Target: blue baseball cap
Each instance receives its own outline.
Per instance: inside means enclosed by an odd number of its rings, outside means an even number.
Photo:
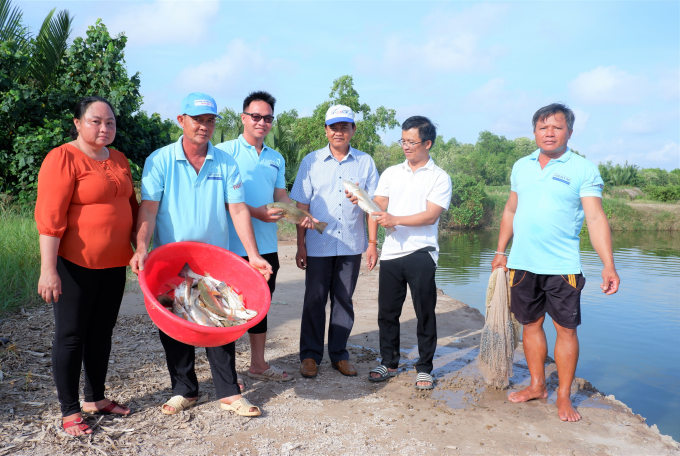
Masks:
[[[325,118],[325,124],[330,125],[339,122],[344,122],[355,123],[354,119],[355,115],[351,108],[343,105],[336,105],[328,108]]]
[[[182,103],[182,114],[193,116],[196,116],[204,114],[212,114],[221,119],[223,118],[218,114],[215,100],[210,96],[204,93],[194,92],[185,97]]]

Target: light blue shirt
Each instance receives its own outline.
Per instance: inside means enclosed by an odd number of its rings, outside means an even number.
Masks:
[[[367,248],[365,221],[365,212],[347,198],[342,183],[344,179],[358,184],[372,199],[380,178],[372,158],[367,154],[350,147],[349,152],[341,162],[335,159],[330,150],[330,146],[305,155],[300,165],[290,196],[293,200],[310,205],[310,213],[318,220],[329,224],[322,235],[314,230],[306,230],[305,242],[308,256],[321,257],[362,254]]]
[[[279,152],[264,145],[261,154],[240,135],[238,139],[225,142],[215,146],[231,155],[237,163],[243,182],[243,187],[245,194],[245,203],[253,207],[257,207],[274,202],[274,192],[276,188],[285,189],[285,160]],[[252,217],[253,228],[259,253],[264,254],[278,251],[277,224],[264,222]],[[236,233],[231,216],[227,214],[229,230],[229,250],[241,256],[246,256],[247,252]]]
[[[584,219],[584,214],[581,197],[601,197],[603,183],[597,166],[568,149],[560,158],[552,160],[542,170],[538,161],[540,150],[517,161],[513,167],[511,177],[511,190],[518,194],[518,204],[513,223],[513,243],[507,264],[508,268],[526,270],[536,274],[577,274],[582,272],[579,245],[579,235]]]
[[[225,203],[244,203],[244,194],[238,167],[232,156],[208,144],[207,155],[198,175],[184,155],[181,136],[177,142],[154,151],[146,160],[141,184],[142,200],[160,201],[154,233],[154,247],[174,242],[185,241],[193,241],[205,243],[229,249],[229,235]]]

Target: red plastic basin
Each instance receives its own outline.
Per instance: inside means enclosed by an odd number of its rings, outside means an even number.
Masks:
[[[239,256],[222,248],[198,242],[178,242],[164,245],[155,249],[149,254],[143,270],[138,275],[140,286],[144,295],[146,309],[153,322],[167,335],[181,342],[198,347],[211,347],[220,346],[237,340],[249,329],[261,321],[270,309],[270,292],[266,281],[262,275]],[[232,327],[223,328],[207,327],[189,322],[175,315],[158,302],[156,298],[171,288],[167,283],[179,284],[183,279],[177,275],[187,262],[193,271],[202,275],[207,271],[214,277],[234,287],[235,291],[243,295],[245,307],[257,311],[258,315],[247,323]]]

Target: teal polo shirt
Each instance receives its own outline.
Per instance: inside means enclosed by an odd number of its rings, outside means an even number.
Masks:
[[[246,204],[252,207],[257,207],[274,202],[273,195],[276,188],[285,189],[285,160],[279,152],[264,145],[261,154],[240,135],[239,138],[219,144],[216,147],[228,153],[237,163],[242,177]],[[278,252],[277,224],[265,222],[252,218],[253,228],[258,248],[260,254]],[[233,222],[229,214],[227,214],[230,244],[229,250],[241,256],[247,256],[245,249],[236,233]]]
[[[141,184],[142,200],[159,201],[159,205],[154,233],[154,247],[174,242],[185,241],[193,241],[205,243],[229,249],[229,233],[225,203],[244,203],[244,192],[238,166],[231,156],[209,144],[206,159],[198,174],[185,157],[181,136],[177,142],[155,151],[146,159]]]
[[[511,190],[518,194],[518,204],[513,223],[513,243],[507,264],[508,268],[526,270],[536,274],[577,274],[582,272],[579,245],[579,235],[584,219],[584,214],[581,197],[601,197],[603,182],[596,165],[568,149],[560,158],[552,160],[542,170],[538,161],[539,150],[517,161],[513,167],[511,177]]]

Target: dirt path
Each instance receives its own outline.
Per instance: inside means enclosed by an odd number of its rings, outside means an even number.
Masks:
[[[107,386],[109,396],[129,404],[135,412],[128,418],[88,418],[98,428],[92,437],[73,439],[61,432],[56,393],[50,376],[51,310],[43,307],[0,322],[0,337],[9,337],[14,344],[0,347],[0,427],[0,455],[220,455],[337,455],[498,454],[605,455],[680,454],[677,443],[647,425],[620,402],[604,397],[580,378],[573,385],[574,401],[584,419],[579,423],[563,423],[557,418],[553,395],[557,380],[553,364],[549,365],[551,396],[546,400],[517,405],[506,401],[507,391],[487,390],[479,380],[475,360],[483,319],[478,311],[442,294],[438,302],[438,346],[434,372],[439,382],[433,392],[416,393],[414,386],[415,318],[410,299],[405,305],[402,320],[402,365],[399,377],[378,385],[366,381],[368,371],[377,364],[377,272],[362,271],[355,296],[356,321],[350,341],[351,358],[360,376],[348,379],[332,369],[326,357],[316,379],[303,379],[298,372],[299,319],[304,288],[304,274],[294,267],[294,244],[282,242],[280,249],[282,267],[269,319],[271,328],[266,357],[273,364],[287,369],[296,378],[288,383],[260,382],[244,377],[249,400],[263,409],[263,416],[255,419],[242,418],[218,409],[205,352],[197,349],[197,370],[202,391],[198,406],[172,417],[161,414],[159,407],[170,395],[170,384],[157,331],[147,317],[139,294],[128,293],[116,332]],[[529,381],[522,353],[518,349],[515,366],[515,388]],[[246,370],[249,357],[247,337],[237,342],[237,370]]]

